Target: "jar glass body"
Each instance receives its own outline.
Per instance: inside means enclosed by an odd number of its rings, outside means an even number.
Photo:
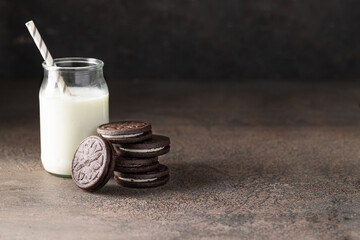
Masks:
[[[39,92],[40,112],[41,161],[46,171],[55,175],[66,177],[71,177],[71,165],[73,156],[77,147],[84,138],[96,134],[96,128],[100,125],[109,121],[109,94],[107,85],[103,75],[103,62],[99,60],[90,58],[61,58],[53,60],[57,66],[48,66],[43,62],[44,76]],[[65,94],[60,91],[58,83],[61,77],[65,82],[70,94]]]

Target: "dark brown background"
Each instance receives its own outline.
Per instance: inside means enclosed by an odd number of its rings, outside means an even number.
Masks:
[[[177,79],[263,79],[354,79],[360,76],[360,37],[359,32],[360,10],[360,2],[356,0],[308,0],[298,1],[281,0],[277,1],[259,0],[228,1],[210,0],[156,0],[150,1],[130,0],[96,0],[58,1],[52,0],[12,1],[0,0],[0,51],[2,59],[0,66],[0,77],[29,77],[40,78],[42,74],[41,58],[24,25],[26,21],[33,19],[37,25],[54,57],[77,56],[90,56],[105,60],[107,81],[120,78],[132,79],[136,78]]]

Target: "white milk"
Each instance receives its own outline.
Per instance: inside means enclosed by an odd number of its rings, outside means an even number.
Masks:
[[[109,121],[108,103],[109,95],[101,90],[90,88],[69,88],[73,96],[62,95],[59,91],[46,92],[48,91],[41,91],[39,95],[40,101],[40,121],[41,143],[41,158],[43,166],[47,172],[62,175],[71,175],[71,164],[74,153],[77,147],[82,140],[88,136],[96,134],[96,128],[100,125]]]

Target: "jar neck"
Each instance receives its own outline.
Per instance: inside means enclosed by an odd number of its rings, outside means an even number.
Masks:
[[[62,70],[44,69],[44,77],[50,81],[56,81],[61,77],[65,80],[66,84],[70,87],[80,87],[91,86],[96,85],[104,79],[103,75],[103,71],[102,68],[98,68],[100,69],[82,70]]]
[[[65,81],[66,85],[70,87],[86,87],[88,86],[101,88],[104,85],[106,85],[103,75],[103,67],[104,63],[100,60],[92,58],[71,57],[69,58],[60,58],[54,59],[55,66],[50,66],[43,62],[44,74],[44,78],[45,82],[51,83],[55,83],[61,78]],[[54,86],[57,84],[49,84]]]

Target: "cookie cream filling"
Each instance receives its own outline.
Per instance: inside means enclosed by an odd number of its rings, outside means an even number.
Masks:
[[[144,134],[142,133],[135,133],[135,134],[119,135],[116,136],[112,135],[102,135],[102,137],[107,138],[118,139],[127,138],[134,137]]]
[[[147,149],[129,149],[118,146],[120,150],[128,152],[141,153],[146,153],[159,151],[165,148],[166,147],[162,147]]]
[[[137,179],[127,178],[123,178],[118,176],[118,180],[119,179],[123,181],[130,182],[135,182],[140,183],[145,182],[149,182],[157,180],[157,178],[143,179]]]
[[[137,164],[131,164],[133,165],[129,165],[123,166],[124,165],[119,165],[119,167],[129,168],[134,167],[140,167],[143,165]]]

